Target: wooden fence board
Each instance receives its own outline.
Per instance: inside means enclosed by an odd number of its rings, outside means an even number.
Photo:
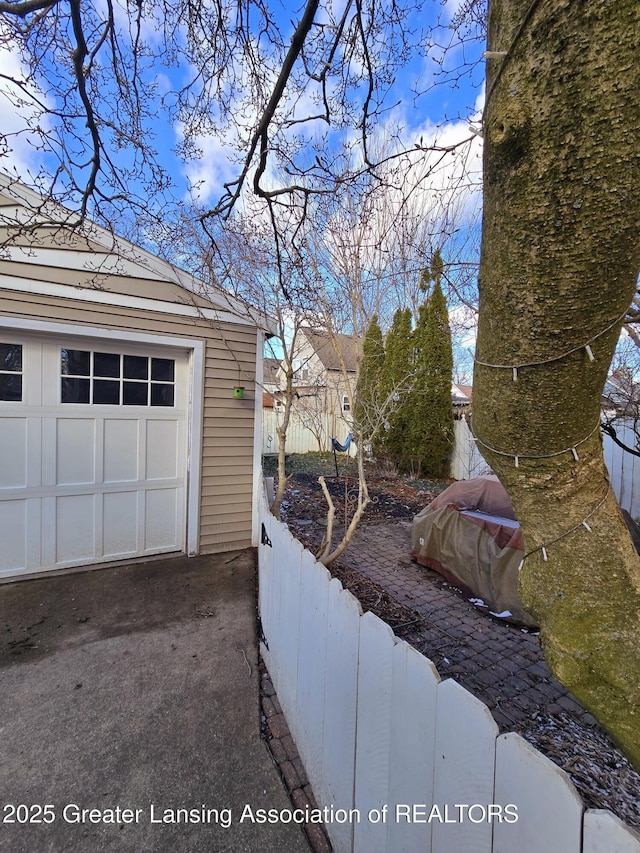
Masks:
[[[581,826],[583,805],[567,774],[516,733],[507,733],[498,738],[496,746],[496,775],[494,803],[502,805],[513,804],[517,807],[518,821],[511,823],[495,821],[494,826],[494,853],[538,853],[543,850],[547,853],[581,853]]]
[[[325,678],[326,672],[327,620],[328,589],[331,577],[327,569],[315,560],[311,553],[305,551],[301,564],[300,600],[304,607],[304,616],[300,619],[298,669],[297,712],[299,723],[297,734],[297,746],[311,783],[315,786],[322,778]]]
[[[386,826],[381,822],[376,822],[375,817],[388,803],[388,784],[393,671],[393,652],[396,639],[390,627],[370,612],[366,612],[360,621],[360,634],[356,749],[355,805],[360,811],[360,822],[354,826],[354,850],[358,853],[383,853],[386,849]]]
[[[283,669],[283,660],[281,652],[281,591],[282,574],[279,569],[277,556],[282,554],[284,549],[289,547],[286,530],[280,525],[273,524],[265,515],[264,522],[266,531],[272,543],[270,558],[272,590],[268,598],[268,623],[265,635],[272,663],[271,675],[275,690],[279,693],[282,688],[281,679],[281,673]]]
[[[587,810],[584,816],[582,853],[640,853],[640,833],[630,828],[609,811],[603,810]]]
[[[330,673],[325,680],[324,713],[323,771],[321,782],[315,792],[320,803],[349,811],[354,807],[354,795],[357,693],[360,621],[362,614],[360,603],[349,591],[343,589],[339,580],[333,578],[329,584],[326,658]],[[350,822],[342,823],[337,821],[326,825],[335,853],[347,853],[352,850],[354,825]]]
[[[301,567],[303,548],[290,534],[286,529],[282,528],[283,536],[278,538],[279,547],[274,543],[274,576],[277,580],[278,592],[277,624],[273,626],[273,633],[276,640],[277,653],[279,658],[277,695],[289,722],[289,727],[295,740],[298,727],[298,721],[296,713],[298,677],[298,659],[299,637]]]
[[[276,569],[276,553],[281,552],[286,545],[286,532],[273,516],[265,511],[263,518],[265,532],[271,543],[271,547],[261,545],[266,561],[266,573],[264,584],[269,578],[270,589],[264,593],[265,620],[263,625],[263,629],[270,662],[269,671],[276,691],[278,691],[282,666],[281,656],[278,651],[281,600],[280,595],[280,576]]]
[[[275,588],[273,576],[273,548],[262,542],[260,533],[258,549],[259,582],[258,594],[259,598],[259,612],[263,633],[266,640],[271,632],[271,625],[274,607],[274,592]],[[269,519],[274,517],[269,514],[263,495],[260,501],[260,524],[264,526],[264,531],[271,541],[273,531]],[[262,642],[260,650],[270,674],[276,662],[272,660],[267,644]]]
[[[432,850],[437,853],[490,853],[492,841],[492,828],[490,823],[475,823],[466,819],[455,806],[462,805],[488,804],[493,802],[495,745],[498,729],[487,707],[453,680],[447,679],[439,684],[437,692],[433,803],[440,809],[440,820],[435,814],[432,820]]]
[[[396,853],[413,853],[430,849],[431,828],[424,818],[433,801],[433,770],[437,689],[440,678],[433,664],[415,649],[404,642],[398,642],[394,647],[389,782],[389,811],[386,850]]]

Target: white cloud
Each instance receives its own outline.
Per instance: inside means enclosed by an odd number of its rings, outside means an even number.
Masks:
[[[25,82],[25,72],[15,51],[11,50],[5,35],[0,29],[0,169],[23,178],[30,172],[38,171],[43,162],[42,143],[40,135],[31,129],[37,124],[44,131],[47,127],[47,118],[42,109],[17,83]],[[42,104],[46,104],[46,99],[29,84],[27,91],[32,93]]]
[[[464,4],[465,0],[444,0],[443,6],[446,18],[450,21],[458,14]]]
[[[240,172],[240,167],[235,159],[236,150],[231,139],[223,141],[214,136],[196,137],[195,144],[201,153],[199,157],[188,162],[184,167],[184,174],[187,179],[192,190],[192,197],[200,203],[207,204],[214,202],[224,192],[224,184],[236,179]],[[184,137],[184,126],[181,124],[176,127],[176,134],[180,142]]]

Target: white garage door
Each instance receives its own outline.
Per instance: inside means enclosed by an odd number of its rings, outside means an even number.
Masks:
[[[181,550],[185,547],[185,502],[188,353],[182,351],[158,350],[96,339],[49,339],[3,335],[0,339],[0,577]]]

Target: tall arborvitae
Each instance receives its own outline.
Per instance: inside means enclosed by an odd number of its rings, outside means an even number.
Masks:
[[[453,369],[452,343],[445,298],[442,292],[440,283],[443,267],[440,253],[436,252],[432,260],[430,269],[423,274],[423,290],[433,281],[433,288],[426,304],[421,306],[414,336],[415,368],[415,390],[411,397],[408,426],[409,452],[404,458],[403,463],[424,475],[436,477],[448,477],[450,472],[450,459],[453,443],[452,375]]]
[[[374,315],[368,328],[363,342],[362,357],[355,395],[354,407],[355,425],[360,434],[360,438],[366,442],[375,441],[376,435],[381,426],[382,412],[380,396],[380,384],[385,358],[385,354],[383,336],[377,315]]]
[[[380,433],[380,439],[375,446],[376,453],[381,452],[400,462],[406,451],[406,422],[407,394],[412,382],[411,376],[413,371],[411,334],[412,318],[411,312],[409,308],[396,311],[391,329],[386,335],[384,364],[380,380],[380,399],[386,410],[386,423]]]

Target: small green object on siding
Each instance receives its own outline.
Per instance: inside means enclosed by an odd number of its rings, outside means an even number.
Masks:
[[[244,387],[235,387],[234,390],[234,398],[239,399],[243,399],[244,395]]]

